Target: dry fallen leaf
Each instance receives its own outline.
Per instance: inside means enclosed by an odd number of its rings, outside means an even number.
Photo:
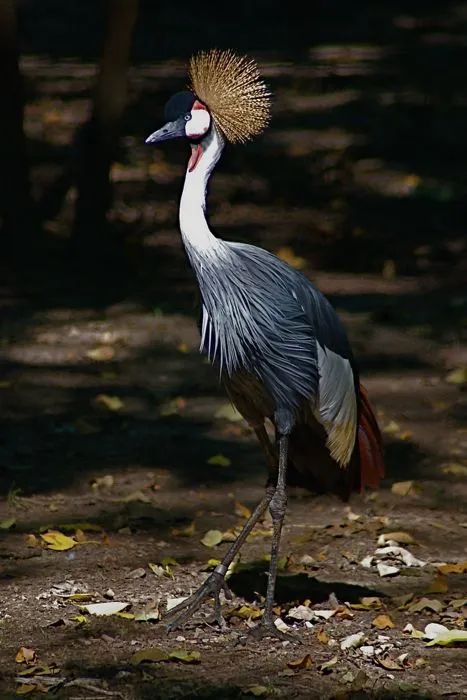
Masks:
[[[388,434],[396,434],[400,432],[401,431],[400,427],[395,421],[391,420],[388,424],[383,427],[383,432],[387,433]]]
[[[92,480],[91,484],[92,490],[96,490],[103,487],[108,489],[114,485],[114,478],[112,474],[108,474],[103,476],[97,477]]]
[[[460,367],[449,372],[445,377],[445,381],[450,384],[456,384],[454,385],[460,384],[467,383],[467,367]]]
[[[446,576],[438,573],[433,580],[427,592],[429,593],[433,593],[437,594],[442,593],[446,593],[449,587],[448,584],[448,580]]]
[[[228,619],[235,617],[242,619],[249,620],[254,620],[260,618],[263,614],[263,610],[255,606],[250,606],[242,605],[226,612],[224,616]]]
[[[251,510],[241,503],[237,501],[235,501],[235,509],[234,511],[237,516],[244,519],[248,519],[249,518],[251,514]]]
[[[337,665],[339,659],[338,656],[334,656],[329,660],[321,664],[318,668],[319,671],[324,674],[331,673],[333,669],[333,667]]]
[[[131,657],[131,665],[139,665],[143,663],[155,663],[171,661],[179,662],[187,664],[195,664],[200,663],[200,652],[195,651],[191,652],[182,649],[178,649],[167,652],[154,646],[153,648],[144,649],[137,652]]]
[[[350,608],[345,605],[339,605],[336,609],[336,617],[337,617],[341,619],[353,619],[355,615],[351,612]]]
[[[422,631],[417,629],[410,623],[409,623],[404,627],[403,632],[407,632],[410,633],[411,637],[417,639],[421,639],[425,638],[425,633]]]
[[[0,530],[8,530],[12,528],[15,524],[16,523],[16,519],[14,518],[10,518],[3,521],[0,521]]]
[[[331,609],[333,610],[313,610],[314,615],[320,618],[327,620],[334,616],[336,613],[336,609]]]
[[[382,533],[379,537],[377,543],[379,545],[383,545],[390,541],[394,541],[400,544],[413,544],[415,541],[411,535],[405,532],[398,531],[396,532]]]
[[[27,683],[20,683],[16,688],[16,695],[25,695],[34,692],[39,692],[48,693],[49,689],[43,686],[37,684]]]
[[[172,536],[181,537],[189,537],[194,535],[196,531],[195,523],[193,520],[190,524],[180,528],[174,528],[170,531]]]
[[[366,610],[377,609],[382,606],[382,602],[381,598],[377,597],[361,597],[359,603],[350,604],[350,608],[358,610]]]
[[[200,663],[200,652],[196,651],[189,652],[189,651],[181,649],[169,651],[169,660],[180,662],[187,664],[196,664]]]
[[[440,635],[449,632],[448,628],[438,623],[429,623],[425,628],[424,633],[424,637],[431,640],[434,639]]]
[[[116,412],[122,409],[124,405],[123,401],[117,396],[111,396],[104,394],[99,394],[94,400],[96,404],[105,408],[113,412]]]
[[[213,548],[219,544],[223,541],[223,533],[219,530],[214,530],[214,529],[206,532],[202,539],[200,540],[203,545],[209,548]]]
[[[183,597],[179,597],[167,598],[166,611],[168,612],[186,600],[188,596],[181,596]]]
[[[218,454],[211,457],[207,460],[207,464],[215,466],[227,467],[231,465],[231,460],[227,457],[221,454]]]
[[[28,547],[40,547],[40,542],[38,538],[33,534],[27,534],[25,538],[26,543]]]
[[[400,565],[402,564],[408,567],[424,567],[428,563],[415,557],[411,552],[404,548],[396,545],[387,545],[383,547],[375,549],[375,555],[383,559],[388,559],[392,562],[396,559],[396,564]]]
[[[145,663],[157,663],[163,661],[167,661],[169,658],[169,654],[163,650],[155,647],[153,648],[143,649],[135,653],[131,658],[131,664],[136,666]]]
[[[86,352],[86,356],[92,360],[100,362],[109,361],[113,359],[115,355],[115,350],[110,346],[101,345]]]
[[[135,621],[150,622],[158,621],[161,619],[161,615],[158,603],[152,602],[150,605],[146,606],[139,611],[135,612],[134,617]]]
[[[287,246],[283,246],[276,251],[276,256],[288,263],[292,267],[299,270],[303,269],[309,264],[305,258],[297,256],[294,252],[292,248]]]
[[[445,474],[459,476],[467,476],[467,466],[461,464],[455,463],[450,463],[441,467],[441,471]]]
[[[423,598],[410,604],[407,609],[409,613],[420,612],[424,610],[430,610],[436,613],[440,612],[447,606],[439,600],[433,599],[429,599],[423,596]]]
[[[329,637],[324,628],[320,628],[317,633],[317,640],[322,644],[327,645],[329,641]]]
[[[406,481],[396,482],[392,485],[391,490],[394,494],[401,496],[413,496],[417,494],[420,488],[414,481],[410,480],[411,481]]]
[[[386,614],[381,614],[372,620],[371,625],[381,630],[394,628],[395,626],[393,622],[390,617]]]
[[[243,420],[242,416],[232,404],[225,404],[215,412],[215,418],[227,420],[233,422],[238,422]]]
[[[467,561],[457,563],[449,564],[443,564],[437,567],[439,572],[442,574],[452,574],[450,573],[462,574],[467,573]]]
[[[401,671],[405,668],[400,664],[398,660],[387,657],[384,658],[378,657],[377,658],[378,663],[384,668],[391,671]]]
[[[358,647],[362,645],[365,640],[366,636],[364,632],[360,632],[349,635],[340,641],[340,646],[341,650],[345,650]]]
[[[314,611],[307,606],[303,605],[298,606],[290,609],[287,614],[287,617],[294,620],[305,621],[311,621],[315,619],[315,615]]]
[[[99,596],[97,593],[75,593],[68,595],[64,595],[58,596],[64,598],[69,601],[78,601],[83,602],[87,600],[92,600]],[[58,595],[60,594],[55,594]]]
[[[314,663],[310,655],[311,654],[305,654],[302,658],[295,660],[287,662],[288,669],[296,670],[300,670],[313,667]]]
[[[454,599],[450,601],[449,605],[455,609],[463,607],[467,607],[467,598],[462,598],[458,599]]]
[[[89,613],[93,615],[100,616],[107,616],[114,615],[121,612],[126,609],[129,605],[129,603],[112,601],[110,602],[92,604],[81,606],[83,610],[85,610]]]
[[[426,646],[432,646],[436,645],[443,646],[451,646],[455,644],[467,644],[467,630],[452,629],[440,634],[426,644]]]
[[[79,543],[74,539],[64,534],[59,531],[54,531],[52,530],[47,532],[40,535],[41,539],[47,544],[47,548],[52,550],[59,551],[65,551],[74,547]]]
[[[257,697],[261,697],[269,694],[269,690],[266,686],[258,685],[252,685],[243,690],[241,694],[250,695]]]
[[[382,562],[378,562],[376,566],[380,577],[386,577],[395,576],[399,574],[400,572],[399,568],[395,566],[386,564]]]
[[[20,663],[33,664],[36,662],[37,658],[35,650],[27,647],[20,647],[15,657],[16,663]]]

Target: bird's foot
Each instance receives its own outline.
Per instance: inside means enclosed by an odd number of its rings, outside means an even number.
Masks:
[[[191,618],[192,615],[199,610],[204,602],[209,598],[213,598],[215,603],[214,614],[214,620],[222,630],[226,629],[227,625],[222,615],[220,597],[220,592],[223,591],[225,596],[228,600],[232,600],[232,595],[225,581],[224,574],[214,570],[207,579],[193,594],[173,608],[164,616],[171,618],[175,615],[175,619],[167,624],[167,631],[170,632],[176,630]]]
[[[257,625],[249,630],[247,639],[250,637],[257,639],[261,639],[265,637],[275,637],[282,641],[286,641],[298,644],[303,644],[303,642],[295,632],[284,632],[277,627],[272,617],[263,616],[263,617]]]

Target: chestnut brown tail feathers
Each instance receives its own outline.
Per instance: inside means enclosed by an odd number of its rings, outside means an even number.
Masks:
[[[300,486],[316,493],[334,493],[344,500],[348,500],[352,491],[362,490],[366,487],[376,488],[384,474],[383,446],[381,434],[365,388],[360,383],[359,392],[359,424],[356,445],[349,465],[343,468],[333,459],[326,445],[326,434],[323,427],[310,415],[305,419],[297,423],[290,437],[289,465],[287,475],[287,481],[290,486]]]
[[[365,387],[360,383],[360,417],[358,435],[358,443],[360,462],[360,471],[361,487],[369,486],[375,488],[379,487],[380,479],[384,477],[384,470],[383,447],[382,437],[372,408]]]

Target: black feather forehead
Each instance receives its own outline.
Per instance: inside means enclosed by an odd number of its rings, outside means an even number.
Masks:
[[[174,94],[168,101],[165,106],[164,114],[166,121],[174,121],[182,115],[190,112],[191,109],[197,97],[190,91],[182,91]]]
[[[226,139],[233,143],[245,142],[260,134],[267,126],[270,119],[271,93],[261,77],[256,62],[251,58],[238,55],[231,50],[212,50],[195,54],[190,61],[189,68],[190,88],[200,101],[206,105]]]

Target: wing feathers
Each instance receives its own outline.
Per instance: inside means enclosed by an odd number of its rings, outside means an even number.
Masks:
[[[357,403],[355,394],[353,370],[349,361],[328,348],[317,343],[318,353],[319,381],[319,394],[314,409],[315,418],[323,425],[327,434],[327,446],[333,458],[338,462],[341,467],[345,467],[349,464],[355,445],[357,429]]]

